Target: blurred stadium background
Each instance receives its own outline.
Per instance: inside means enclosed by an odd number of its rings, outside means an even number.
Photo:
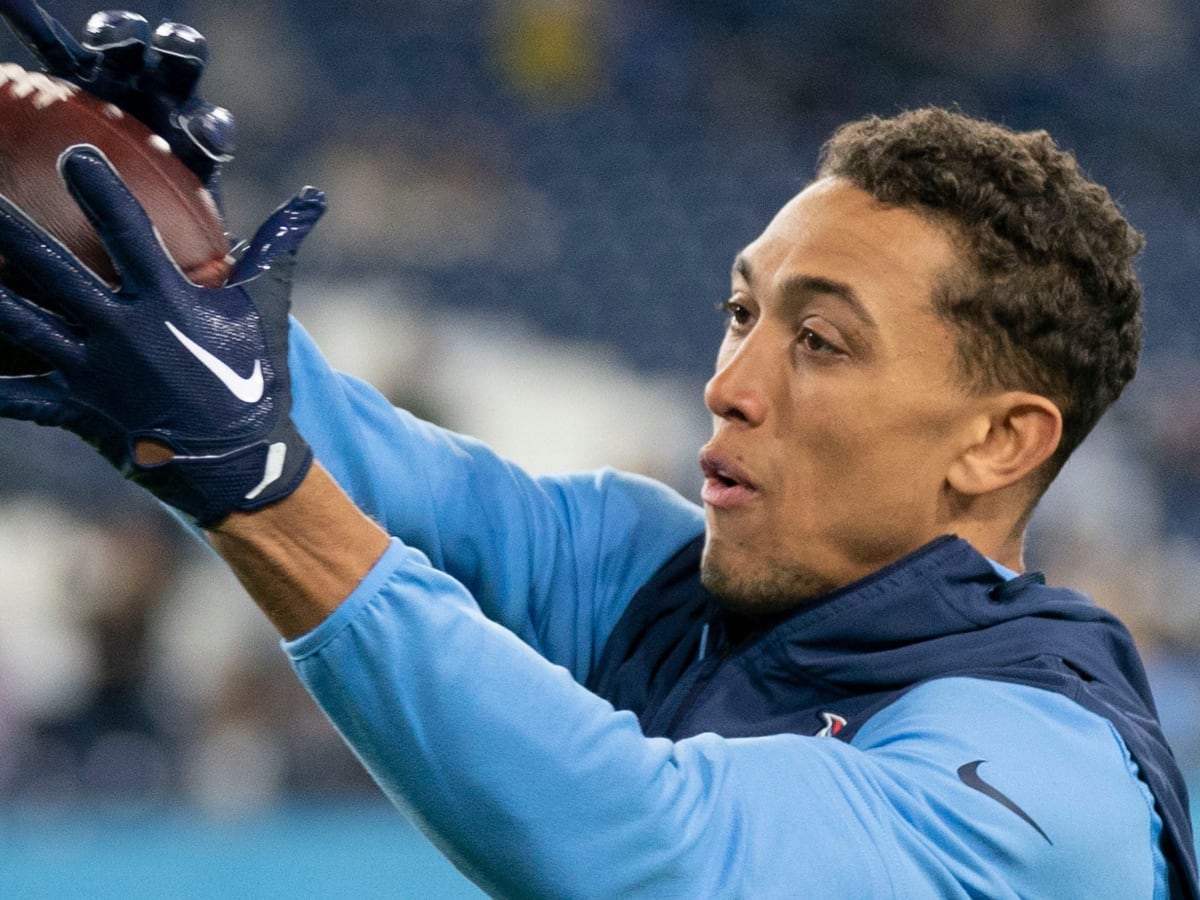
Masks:
[[[1038,513],[1029,559],[1055,582],[1080,586],[1125,618],[1142,646],[1168,733],[1196,789],[1200,787],[1200,227],[1200,16],[1195,0],[349,0],[178,0],[136,4],[148,18],[188,21],[208,36],[214,53],[204,94],[234,110],[240,124],[240,155],[227,171],[225,197],[231,226],[244,233],[305,182],[327,189],[332,211],[306,247],[295,307],[336,365],[368,378],[396,402],[450,427],[479,436],[536,471],[614,464],[656,475],[694,498],[700,486],[694,456],[709,427],[700,394],[718,342],[730,259],[810,176],[820,141],[843,120],[930,103],[951,104],[1018,128],[1046,128],[1113,192],[1149,240],[1142,266],[1149,324],[1142,374],[1069,467]],[[388,807],[291,677],[274,635],[220,565],[71,437],[9,422],[0,423],[0,896],[475,896],[479,895]],[[44,0],[71,27],[82,26],[95,3]],[[5,34],[0,58],[30,64],[27,55]]]

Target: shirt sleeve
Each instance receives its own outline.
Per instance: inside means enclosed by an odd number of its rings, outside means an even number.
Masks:
[[[1106,722],[1064,698],[1021,686],[970,679],[948,679],[916,689],[868,722],[850,745],[834,739],[785,735],[729,740],[708,733],[677,742],[643,736],[634,715],[616,710],[485,615],[461,584],[429,565],[422,553],[395,541],[353,595],[313,632],[285,645],[299,676],[388,795],[466,875],[494,895],[529,897],[870,897],[921,898],[1050,896],[1096,899],[1154,897],[1155,816],[1119,739]],[[980,787],[990,785],[1013,806]]]
[[[367,383],[332,370],[304,328],[293,320],[290,338],[290,366],[293,382],[293,417],[318,459],[362,510],[466,588],[483,612],[581,680],[586,678],[615,622],[634,593],[669,558],[703,529],[702,511],[670,489],[650,479],[611,470],[557,477],[534,478],[475,440],[432,425],[394,407]]]

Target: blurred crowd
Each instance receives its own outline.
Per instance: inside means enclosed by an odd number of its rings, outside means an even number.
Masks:
[[[708,426],[700,394],[718,342],[731,257],[811,175],[820,143],[841,121],[930,103],[947,104],[1021,128],[1047,128],[1115,196],[1149,241],[1141,268],[1147,296],[1147,342],[1140,376],[1067,468],[1036,516],[1028,560],[1055,582],[1080,587],[1126,619],[1143,649],[1168,733],[1191,776],[1200,780],[1200,324],[1194,292],[1200,281],[1200,192],[1191,189],[1200,155],[1200,15],[1193,0],[518,0],[260,0],[152,0],[137,11],[195,24],[213,46],[205,94],[236,112],[241,148],[225,175],[224,204],[232,229],[244,233],[305,182],[327,190],[331,211],[303,252],[296,310],[335,364],[370,380],[400,406],[485,440],[536,472],[610,464],[655,475],[695,498],[700,484],[694,456]],[[192,803],[217,815],[245,814],[288,799],[376,795],[366,776],[291,678],[275,637],[226,570],[170,518],[68,435],[0,422],[0,801]],[[64,22],[82,26],[93,4],[42,0]],[[8,39],[2,58],[30,63]]]

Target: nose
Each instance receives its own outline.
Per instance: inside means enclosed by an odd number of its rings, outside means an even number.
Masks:
[[[706,406],[715,415],[725,420],[754,427],[765,421],[768,405],[766,391],[767,369],[753,332],[732,348],[728,343],[723,345],[718,357],[716,371],[706,385],[704,394]]]

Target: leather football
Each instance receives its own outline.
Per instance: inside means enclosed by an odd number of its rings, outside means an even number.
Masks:
[[[109,159],[148,214],[173,260],[192,282],[209,287],[222,285],[230,269],[229,243],[215,200],[188,168],[170,152],[166,142],[133,117],[65,81],[26,70],[13,63],[0,63],[0,192],[68,248],[111,287],[118,287],[119,279],[101,241],[59,177],[57,165],[62,152],[76,144],[93,144]],[[54,309],[53,286],[42,284],[0,257],[0,282],[25,298]],[[47,367],[31,354],[0,340],[0,376],[45,371]]]

